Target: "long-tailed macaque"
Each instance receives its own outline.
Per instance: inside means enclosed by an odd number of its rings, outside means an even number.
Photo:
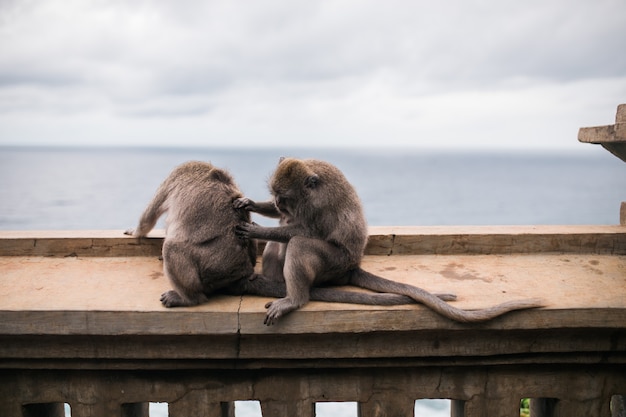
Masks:
[[[270,190],[274,200],[258,203],[246,198],[237,199],[233,206],[280,219],[279,227],[264,227],[251,223],[241,223],[236,226],[236,234],[243,239],[260,239],[269,241],[264,249],[262,266],[263,273],[247,283],[252,285],[245,292],[255,293],[257,289],[283,281],[286,286],[286,296],[267,304],[266,325],[274,324],[279,318],[307,303],[313,291],[326,290],[326,295],[332,297],[333,289],[315,288],[324,285],[353,285],[393,296],[402,295],[427,306],[443,316],[461,322],[475,322],[488,320],[512,310],[541,307],[541,301],[534,299],[507,302],[486,309],[467,311],[453,307],[434,295],[417,287],[385,279],[363,270],[360,266],[367,240],[367,228],[360,200],[352,186],[335,166],[323,161],[286,158],[281,160],[269,182]],[[394,298],[392,304],[402,304],[402,299]],[[443,295],[444,300],[455,297]]]
[[[243,196],[229,173],[206,162],[187,162],[175,168],[158,188],[152,200],[144,211],[136,228],[127,230],[126,234],[141,238],[146,236],[155,225],[159,217],[167,212],[166,232],[163,248],[164,272],[174,289],[161,294],[161,302],[166,307],[191,306],[206,302],[209,295],[216,292],[242,295],[246,293],[275,297],[284,297],[286,293],[285,281],[281,279],[269,283],[263,279],[255,280],[254,267],[256,260],[256,240],[237,238],[233,233],[234,226],[247,224],[250,220],[249,210],[234,207],[234,202]],[[366,304],[391,305],[411,303],[413,299],[395,294],[362,294],[346,291],[329,290],[321,288],[311,291],[311,299],[318,300]]]
[[[208,295],[236,281],[253,277],[256,260],[256,241],[239,238],[232,233],[234,226],[247,224],[250,220],[250,212],[235,208],[232,203],[243,195],[228,172],[205,162],[187,162],[175,168],[159,187],[141,217],[135,230],[129,229],[124,233],[138,237],[145,237],[155,225],[159,217],[167,211],[166,232],[162,251],[164,272],[174,289],[161,294],[161,302],[166,307],[191,306],[206,302]]]

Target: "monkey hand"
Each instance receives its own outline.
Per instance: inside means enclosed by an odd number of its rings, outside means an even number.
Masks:
[[[247,240],[255,237],[254,233],[259,226],[254,223],[242,223],[235,226],[235,235],[242,240]]]
[[[254,211],[257,207],[256,203],[252,200],[246,197],[240,197],[242,198],[238,198],[233,201],[233,207],[236,209],[244,209],[250,211]]]
[[[142,238],[146,237],[147,232],[143,232],[140,230],[131,228],[124,231],[124,235],[133,236],[133,237]]]

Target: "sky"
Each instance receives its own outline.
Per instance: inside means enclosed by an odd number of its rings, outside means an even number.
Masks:
[[[0,145],[246,146],[251,147],[277,146],[406,147],[449,149],[507,149],[574,150],[587,147],[576,140],[579,127],[613,124],[618,103],[626,103],[626,0],[318,0],[177,0],[0,0]]]

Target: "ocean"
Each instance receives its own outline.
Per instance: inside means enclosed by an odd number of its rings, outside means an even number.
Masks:
[[[460,153],[411,150],[256,149],[100,148],[58,148],[0,147],[0,230],[39,230],[124,229],[135,226],[141,213],[160,183],[176,165],[189,160],[204,160],[229,170],[245,194],[256,201],[268,199],[267,180],[281,156],[324,159],[338,166],[357,190],[362,200],[369,225],[526,225],[559,224],[619,224],[619,203],[626,200],[626,164],[599,147],[581,144],[586,149],[573,153],[526,153],[482,152]],[[416,401],[416,414],[425,417],[449,417],[449,402],[445,400]],[[318,404],[318,416],[356,416],[356,403]],[[261,416],[257,402],[237,403],[237,417]],[[167,405],[151,404],[151,417],[167,416]],[[271,220],[253,217],[260,224],[272,224]]]
[[[229,170],[246,196],[260,201],[268,198],[267,180],[281,156],[324,159],[338,166],[355,187],[362,200],[369,225],[464,225],[619,224],[619,205],[626,197],[626,164],[599,147],[581,144],[587,148],[586,152],[564,154],[550,153],[455,153],[409,150],[248,149],[47,148],[0,148],[0,230],[125,229],[133,226],[160,183],[176,165],[189,160],[204,160]],[[268,221],[256,216],[255,221],[263,223]]]

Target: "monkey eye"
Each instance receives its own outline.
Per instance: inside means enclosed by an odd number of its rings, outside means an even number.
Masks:
[[[285,199],[289,198],[289,193],[283,190],[279,189],[272,189],[272,193],[275,197],[283,199]]]
[[[288,199],[282,196],[275,196],[274,200],[274,204],[280,213],[288,213],[289,211],[290,204]]]

